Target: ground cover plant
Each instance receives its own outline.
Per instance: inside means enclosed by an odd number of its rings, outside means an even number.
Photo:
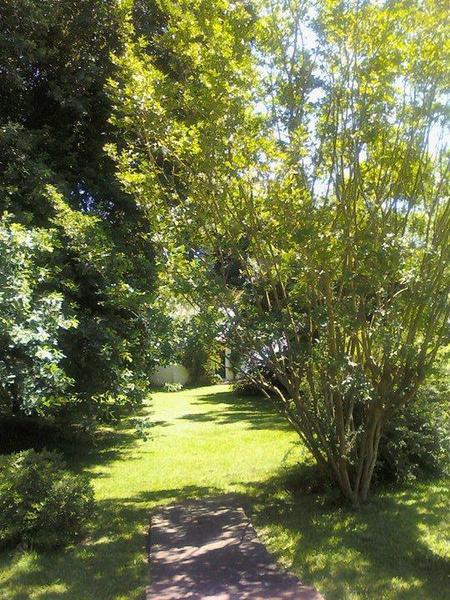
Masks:
[[[265,399],[259,398],[240,398],[233,395],[227,385],[171,392],[156,392],[146,410],[154,423],[152,436],[144,441],[125,425],[104,430],[93,453],[85,454],[75,447],[68,459],[73,467],[86,469],[91,476],[96,495],[97,514],[90,535],[81,545],[53,554],[25,551],[3,552],[0,559],[0,599],[5,600],[85,600],[141,600],[148,576],[145,535],[151,507],[179,499],[231,493],[238,494],[264,540],[282,561],[331,600],[446,600],[448,596],[446,582],[449,558],[447,508],[448,484],[443,480],[410,483],[407,487],[385,490],[365,508],[356,511],[320,494],[305,494],[292,470],[308,453],[299,445],[297,435]]]

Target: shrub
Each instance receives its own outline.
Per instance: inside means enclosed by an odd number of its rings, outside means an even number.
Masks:
[[[183,388],[182,384],[178,383],[168,383],[168,382],[164,384],[164,391],[171,392],[177,392],[183,389]]]
[[[421,389],[415,402],[409,405],[398,415],[387,421],[384,434],[380,442],[379,458],[376,473],[377,479],[383,481],[403,481],[411,478],[446,474],[449,469],[450,443],[450,417],[448,400],[450,393],[449,385],[446,378],[432,380]]]
[[[236,395],[243,396],[261,396],[262,394],[261,390],[258,388],[254,382],[244,377],[235,380],[233,384],[233,390]]]
[[[4,544],[13,544],[22,543],[26,545],[47,548],[63,546],[76,541],[83,533],[94,506],[92,486],[86,477],[68,472],[61,455],[55,452],[27,450],[5,457],[0,476],[0,541]]]
[[[134,428],[135,434],[138,438],[144,441],[151,439],[152,435],[152,429],[154,425],[150,418],[143,418],[137,417],[129,420],[129,424]]]
[[[183,329],[180,356],[181,362],[189,372],[190,376],[190,383],[198,385],[207,385],[215,383],[215,376],[216,372],[223,363],[223,351],[222,344],[218,339],[218,323],[219,317],[214,311],[212,313],[204,312],[200,315],[194,315]]]
[[[244,396],[259,396],[264,395],[260,387],[255,383],[255,379],[251,377],[252,371],[253,370],[249,369],[243,372],[235,382],[233,387],[236,394]],[[288,391],[283,384],[276,376],[272,370],[265,364],[262,361],[258,366],[258,371],[260,375],[262,375],[266,383],[269,382],[274,386],[275,386],[279,389],[287,396],[289,395]],[[274,396],[274,392],[268,391]]]
[[[224,382],[223,378],[218,374],[216,373],[210,377],[210,384],[220,384]]]

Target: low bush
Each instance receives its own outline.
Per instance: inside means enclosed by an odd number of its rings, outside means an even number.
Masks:
[[[233,388],[236,394],[243,396],[262,396],[263,394],[261,388],[256,384],[254,379],[251,378],[249,373],[243,373],[234,383]],[[266,382],[267,381],[271,381],[271,383],[275,385],[287,395],[288,393],[286,389],[269,368],[263,366],[259,369]]]
[[[210,376],[209,383],[212,385],[216,384],[220,384],[224,382],[224,379],[218,374],[216,373]]]
[[[85,476],[72,474],[66,470],[66,466],[60,454],[55,452],[27,450],[3,457],[0,475],[0,540],[3,545],[21,543],[28,547],[37,547],[50,548],[67,545],[76,541],[85,533],[87,523],[94,509],[93,490],[91,484]]]
[[[263,360],[259,361],[257,365],[252,358],[252,362],[245,363],[244,361],[242,370],[235,382],[233,387],[236,394],[243,396],[262,396],[263,394],[261,388],[257,383],[260,377],[266,382],[269,382],[283,392],[288,397],[289,392],[273,371],[273,369]],[[277,396],[274,392],[273,397]]]
[[[179,383],[168,383],[168,382],[164,384],[164,391],[169,392],[177,392],[182,390],[183,389],[183,385]]]
[[[134,429],[136,437],[144,441],[151,439],[152,435],[152,429],[154,425],[153,421],[149,418],[141,417],[136,417],[128,420],[129,423]]]
[[[381,481],[399,482],[414,478],[447,474],[449,470],[450,442],[450,420],[449,403],[450,391],[448,381],[443,379],[430,382],[421,389],[416,400],[386,422],[384,434],[380,442],[378,463],[376,471],[376,478]]]
[[[235,380],[233,384],[233,390],[236,395],[243,396],[261,396],[262,392],[254,382],[244,377]]]

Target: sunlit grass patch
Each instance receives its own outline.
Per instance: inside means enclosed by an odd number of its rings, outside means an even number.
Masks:
[[[50,554],[18,550],[0,554],[0,600],[141,600],[148,577],[146,558],[146,535],[151,507],[181,499],[231,493],[238,494],[261,536],[282,563],[325,594],[326,600],[447,600],[449,563],[448,486],[445,482],[415,483],[397,490],[386,490],[377,494],[368,505],[356,510],[346,507],[336,497],[312,492],[314,483],[305,470],[302,481],[292,485],[297,463],[307,461],[307,456],[296,435],[264,400],[236,398],[227,386],[213,386],[172,393],[156,392],[141,416],[150,416],[154,424],[149,439],[139,439],[128,423],[101,432],[94,452],[75,447],[69,459],[73,467],[90,473],[96,492],[97,510],[89,537],[78,546]]]

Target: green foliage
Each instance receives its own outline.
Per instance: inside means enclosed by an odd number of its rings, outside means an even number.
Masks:
[[[93,488],[86,477],[69,473],[60,455],[45,451],[39,453],[29,450],[4,457],[0,474],[0,542],[5,543],[22,543],[28,546],[49,548],[68,545],[80,539],[85,532],[86,525],[91,518],[93,509]]]
[[[104,144],[118,138],[109,120],[112,104],[106,92],[106,81],[115,71],[110,52],[119,50],[123,15],[117,3],[103,0],[49,0],[6,0],[2,5],[2,28],[0,34],[0,87],[0,211],[9,213],[7,226],[15,233],[2,236],[2,265],[11,264],[7,294],[13,295],[22,283],[13,283],[16,275],[29,280],[29,299],[17,300],[11,306],[5,293],[0,297],[2,366],[1,411],[14,404],[15,414],[37,412],[87,426],[94,421],[114,419],[128,407],[136,405],[144,397],[143,381],[159,353],[153,331],[158,330],[159,316],[151,307],[156,277],[152,243],[152,231],[147,218],[136,202],[122,191],[115,175],[115,166],[103,149]],[[136,11],[136,21],[148,17],[148,11]],[[20,235],[31,248],[25,251],[17,240]]]
[[[195,315],[184,323],[180,323],[180,346],[181,362],[189,372],[192,383],[206,385],[213,382],[215,374],[220,367],[222,362],[223,346],[218,340],[219,325],[216,318],[211,312],[208,314],[204,313]]]
[[[11,215],[4,214],[0,222],[0,414],[35,413],[45,414],[50,405],[61,405],[64,401],[63,395],[72,382],[60,364],[64,358],[59,342],[60,333],[77,326],[77,322],[68,312],[62,295],[48,288],[51,278],[49,257],[55,248],[52,233],[43,229],[28,229],[12,221]]]
[[[174,383],[166,382],[163,387],[165,392],[177,392],[183,389],[183,385],[179,383]]]
[[[399,415],[394,416],[387,420],[383,436],[380,442],[379,457],[375,475],[378,480],[397,481],[404,481],[412,478],[442,475],[448,475],[450,468],[450,385],[447,373],[443,372],[440,377],[432,377],[419,391],[417,398],[403,409]]]
[[[260,387],[250,380],[244,377],[239,377],[233,384],[233,389],[234,393],[238,396],[250,397],[255,396],[261,396],[261,391]]]
[[[152,429],[154,425],[153,421],[149,418],[145,417],[144,418],[135,418],[128,420],[133,427],[137,437],[142,440],[145,441],[152,439]],[[171,391],[176,391],[175,389]]]
[[[156,245],[163,274],[176,293],[199,306],[200,315],[212,308],[223,316],[230,347],[238,348],[261,388],[273,394],[321,467],[327,469],[345,496],[355,503],[367,499],[385,416],[412,402],[448,335],[449,250],[448,155],[443,138],[448,68],[444,49],[446,33],[443,5],[399,2],[265,2],[256,16],[246,4],[196,1],[192,4],[166,2],[167,26],[157,40],[161,48],[172,51],[164,67],[147,55],[151,40],[137,37],[129,19],[122,52],[116,60],[119,75],[111,84],[115,123],[125,145],[110,145],[123,185],[159,224]]]

